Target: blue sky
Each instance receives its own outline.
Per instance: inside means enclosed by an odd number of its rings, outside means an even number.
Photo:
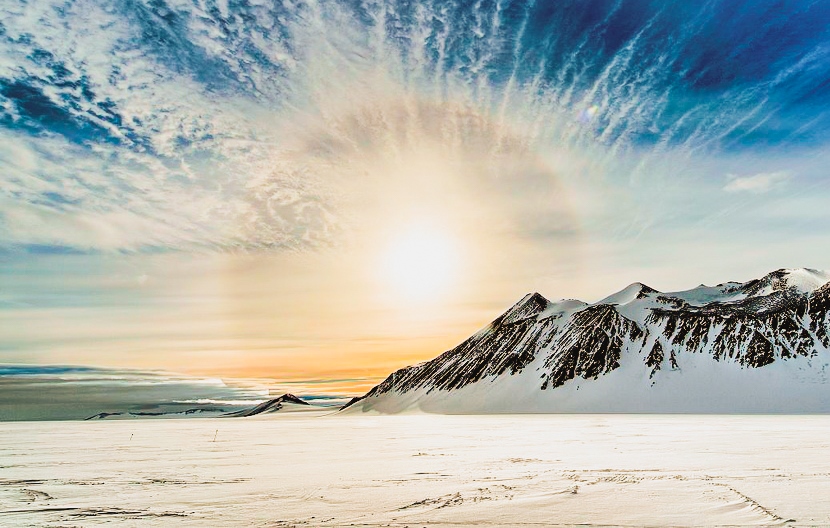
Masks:
[[[702,281],[745,280],[779,267],[830,267],[828,160],[830,69],[830,6],[822,2],[723,1],[695,2],[602,1],[352,2],[159,1],[147,2],[63,1],[5,2],[0,27],[0,303],[2,360],[184,368],[195,363],[209,370],[297,376],[372,377],[399,364],[434,356],[528,291],[593,300],[638,279],[662,290],[690,287]],[[453,247],[454,287],[436,290],[428,307],[404,296],[413,290],[384,282],[387,249],[412,229],[433,233],[434,247]],[[330,365],[322,370],[290,367],[304,362]]]

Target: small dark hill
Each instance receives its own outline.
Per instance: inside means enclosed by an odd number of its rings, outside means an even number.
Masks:
[[[232,417],[245,417],[252,416],[264,413],[268,413],[280,411],[286,403],[300,405],[311,405],[298,397],[291,394],[287,393],[279,397],[260,403],[254,407],[226,414],[223,416]]]

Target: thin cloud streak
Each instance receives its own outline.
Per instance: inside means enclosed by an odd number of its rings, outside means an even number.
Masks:
[[[780,172],[762,173],[746,176],[739,176],[735,174],[728,174],[726,178],[727,182],[723,189],[727,192],[733,193],[740,192],[746,192],[759,194],[768,192],[776,188],[782,187],[793,179],[793,175],[785,171]]]
[[[567,217],[576,211],[595,234],[611,223],[636,236],[672,209],[671,199],[632,224],[626,210],[595,190],[607,185],[633,197],[655,185],[689,187],[719,176],[695,174],[700,159],[761,143],[779,147],[802,143],[820,148],[829,123],[824,109],[804,120],[797,103],[811,100],[813,85],[829,68],[826,45],[808,24],[798,43],[783,39],[774,64],[788,64],[763,75],[754,69],[757,58],[739,53],[744,63],[721,52],[725,40],[748,50],[806,17],[822,17],[815,7],[778,13],[777,24],[763,24],[766,4],[729,6],[746,32],[725,34],[719,30],[721,3],[681,6],[682,24],[667,11],[620,2],[597,14],[565,3],[546,10],[534,2],[517,2],[509,9],[481,4],[477,13],[461,4],[450,10],[431,4],[320,2],[208,10],[194,5],[139,2],[110,8],[93,3],[43,2],[37,7],[13,2],[4,9],[6,40],[0,49],[5,125],[1,245],[13,248],[54,245],[94,251],[305,249],[339,245],[361,226],[362,200],[343,196],[384,194],[390,186],[411,190],[451,178],[469,178],[469,185],[433,190],[464,201],[472,189],[490,188],[494,195],[473,197],[470,208],[486,212],[503,211],[516,234],[540,232],[538,224],[560,225],[565,241],[578,223]],[[443,178],[425,182],[399,168],[424,157],[436,159]],[[569,202],[570,191],[585,183],[594,189],[601,207]],[[733,80],[712,77],[713,59],[733,68]],[[716,48],[707,56],[697,36],[707,34]],[[389,212],[381,210],[362,222],[376,222]],[[516,160],[536,157],[544,163],[516,164]]]

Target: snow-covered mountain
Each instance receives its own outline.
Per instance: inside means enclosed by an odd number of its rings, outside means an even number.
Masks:
[[[364,396],[347,404],[348,411],[398,412],[417,409],[438,413],[550,412],[830,412],[830,272],[807,269],[782,269],[745,283],[730,282],[711,287],[703,285],[686,291],[663,293],[638,282],[592,305],[576,300],[549,301],[538,293],[528,294],[497,319],[459,345],[432,360],[396,371]]]

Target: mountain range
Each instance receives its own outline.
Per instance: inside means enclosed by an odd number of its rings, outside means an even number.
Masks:
[[[830,411],[830,272],[807,269],[781,269],[749,282],[730,282],[675,292],[661,292],[637,282],[593,304],[571,299],[552,302],[538,293],[529,293],[499,317],[454,348],[429,361],[398,370],[364,396],[348,402],[343,411],[394,413],[413,410],[441,413],[570,412],[803,413]]]

